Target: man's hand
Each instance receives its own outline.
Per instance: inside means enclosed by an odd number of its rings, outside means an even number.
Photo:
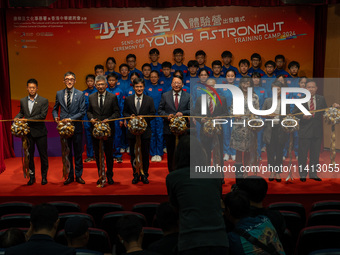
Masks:
[[[204,123],[208,121],[208,119],[209,118],[205,117],[201,119],[201,122]]]
[[[174,114],[169,114],[168,119],[169,120],[173,118],[174,118]]]
[[[336,108],[340,108],[340,105],[336,103],[335,102],[332,106]]]
[[[60,118],[58,117],[54,118],[55,123],[56,122],[59,122]]]
[[[129,117],[133,118],[136,117],[136,116],[137,115],[133,114]]]
[[[127,127],[127,122],[128,121],[124,120],[124,126]]]
[[[93,117],[90,121],[93,125],[97,122],[97,119],[93,119]]]
[[[108,119],[105,119],[101,122],[103,123],[107,123],[108,121]]]
[[[310,118],[311,120],[312,115],[303,115],[303,119],[309,120]]]
[[[183,113],[179,112],[177,112],[176,115],[176,117],[182,117],[183,115]]]
[[[122,127],[124,123],[123,121],[119,121],[119,126]]]

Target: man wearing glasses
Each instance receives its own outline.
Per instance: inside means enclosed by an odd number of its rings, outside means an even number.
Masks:
[[[169,125],[171,119],[175,117],[187,116],[190,115],[190,94],[182,90],[183,86],[183,82],[182,77],[178,76],[174,76],[171,85],[173,89],[169,91],[162,94],[161,101],[158,110],[159,115],[165,115],[169,117],[164,118],[164,122],[163,131],[165,142],[166,140],[167,152],[168,168],[169,172],[174,170],[173,160],[174,162],[174,155],[176,144],[176,140],[175,136],[171,133]]]
[[[84,94],[80,91],[74,88],[74,84],[76,83],[76,75],[72,72],[67,72],[64,76],[64,83],[66,88],[57,92],[56,97],[55,104],[52,113],[55,122],[61,121],[66,123],[67,122],[75,120],[81,120],[86,113],[85,100]],[[74,171],[75,173],[75,180],[81,184],[85,184],[85,182],[82,178],[83,167],[82,158],[82,122],[72,122],[75,127],[74,135],[67,139],[68,145],[70,152],[68,157],[70,162],[70,172],[68,178],[64,183],[64,185],[69,184],[74,181]],[[73,165],[72,146],[73,150],[75,165],[75,169]],[[58,115],[59,109],[60,107],[60,118]]]

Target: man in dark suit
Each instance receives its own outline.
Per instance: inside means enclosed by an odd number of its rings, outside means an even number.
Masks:
[[[38,254],[61,255],[67,255],[76,254],[75,250],[73,249],[57,243],[53,239],[57,231],[59,222],[57,209],[53,205],[49,204],[40,204],[33,207],[30,217],[31,224],[26,236],[29,240],[25,243],[15,246],[6,249],[5,254],[8,255],[34,255]]]
[[[145,81],[141,78],[136,78],[133,82],[133,86],[135,93],[135,95],[128,96],[125,100],[124,104],[123,117],[134,117],[140,115],[155,115],[155,109],[153,99],[143,93],[145,86]],[[149,183],[148,179],[149,159],[150,144],[151,134],[151,127],[150,122],[153,118],[145,118],[147,125],[146,131],[141,135],[141,149],[143,165],[143,170],[144,174],[140,173],[141,174],[136,173],[136,169],[134,165],[135,155],[135,150],[136,137],[128,131],[127,136],[130,148],[131,159],[131,163],[133,168],[133,177],[132,184],[138,183],[139,179],[145,184]],[[127,126],[127,122],[125,120],[125,126]]]
[[[64,83],[66,88],[57,92],[56,97],[55,104],[52,112],[55,122],[59,122],[60,118],[64,123],[74,120],[81,120],[86,112],[85,101],[84,94],[80,91],[74,88],[74,84],[76,83],[76,75],[72,72],[67,72],[64,76]],[[83,167],[82,158],[82,130],[83,130],[81,122],[74,122],[73,124],[75,127],[74,135],[67,139],[69,149],[70,149],[69,157],[70,165],[70,172],[68,178],[64,183],[64,185],[69,184],[74,181],[74,170],[73,165],[72,146],[73,148],[75,163],[75,171],[76,181],[81,184],[85,184],[85,182],[82,178]],[[58,117],[59,107],[60,109],[60,117]]]
[[[44,122],[27,122],[30,128],[30,132],[27,137],[29,141],[29,159],[30,179],[27,185],[31,185],[35,183],[35,166],[34,161],[35,143],[39,152],[41,164],[41,171],[42,179],[41,184],[43,185],[47,184],[48,159],[47,150],[47,130]],[[27,81],[27,85],[28,97],[22,98],[20,101],[20,112],[16,115],[14,119],[15,121],[19,119],[23,118],[31,120],[45,120],[48,110],[48,100],[42,97],[37,94],[38,88],[38,83],[36,79],[31,79]]]
[[[312,113],[312,115],[297,115],[300,119],[300,128],[298,132],[299,137],[298,154],[298,163],[300,176],[300,180],[305,183],[308,172],[306,165],[307,165],[307,161],[308,151],[310,154],[309,171],[309,175],[310,179],[314,179],[316,181],[322,181],[317,175],[317,169],[319,162],[319,157],[320,153],[323,134],[323,112],[319,112],[315,113]],[[316,94],[318,88],[314,80],[308,80],[306,84],[306,89],[311,93],[311,98],[308,102],[303,104],[304,107],[310,111],[322,109],[327,108],[326,102],[323,96]],[[301,112],[296,106],[293,113]]]
[[[204,134],[204,125],[208,120],[210,118],[216,119],[220,116],[227,116],[229,115],[226,98],[220,95],[221,103],[216,94],[209,88],[212,87],[213,89],[216,84],[216,79],[209,79],[206,83],[208,86],[208,91],[210,91],[214,97],[214,99],[207,94],[207,103],[206,101],[207,108],[206,117],[202,118],[196,118],[202,124],[202,128],[200,130],[200,136],[201,142],[208,154],[209,159],[211,154],[210,152],[214,149],[213,138],[208,136]],[[223,158],[223,136],[222,131],[218,136],[219,145],[218,149],[220,153],[220,162],[215,162],[222,166],[224,165]],[[202,101],[201,96],[196,102],[194,112],[194,116],[201,116],[201,109]]]
[[[100,75],[95,78],[96,89],[99,91],[89,96],[89,108],[87,112],[88,119],[90,120],[93,125],[98,121],[102,121],[104,123],[111,119],[120,118],[120,113],[117,96],[110,93],[106,91],[107,85],[107,81],[105,76]],[[104,148],[104,152],[106,157],[106,162],[107,170],[106,174],[108,181],[110,185],[114,184],[113,177],[113,145],[115,130],[115,124],[112,120],[109,124],[111,129],[111,135],[108,139],[103,141]],[[99,150],[99,140],[93,137],[93,142],[95,154],[96,162],[98,170],[100,165]],[[96,184],[100,184],[100,180],[98,180]]]
[[[158,111],[159,115],[167,115],[168,117],[164,119],[164,123],[163,130],[164,138],[166,142],[167,150],[168,170],[170,172],[174,170],[173,163],[176,141],[175,135],[171,133],[169,125],[171,119],[175,117],[187,116],[190,115],[190,104],[191,106],[190,94],[182,90],[183,86],[183,79],[179,76],[174,76],[171,85],[173,89],[163,94],[161,100]]]

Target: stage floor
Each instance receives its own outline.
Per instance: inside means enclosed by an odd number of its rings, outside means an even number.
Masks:
[[[97,169],[94,161],[89,163],[84,163],[83,178],[87,184],[83,185],[76,182],[67,185],[63,185],[62,172],[62,161],[60,157],[49,157],[48,185],[41,186],[40,161],[38,157],[35,158],[37,183],[31,186],[26,185],[28,180],[23,177],[21,158],[11,158],[5,160],[6,170],[0,176],[0,202],[18,200],[36,203],[49,201],[64,200],[77,202],[85,206],[93,202],[108,201],[122,203],[128,208],[134,203],[139,202],[161,202],[167,200],[167,192],[165,182],[166,175],[168,174],[166,159],[159,163],[150,162],[149,177],[150,184],[139,183],[136,185],[131,184],[132,176],[132,171],[128,155],[125,154],[123,158],[123,164],[114,163],[114,185],[107,185],[103,188],[98,188],[96,182],[98,178]],[[340,179],[332,178],[325,178],[325,174],[318,175],[324,180],[322,182],[318,182],[308,179],[304,184],[299,180],[298,173],[295,173],[296,180],[286,182],[283,178],[281,184],[275,181],[269,182],[269,186],[267,203],[274,201],[278,198],[287,200],[304,202],[306,199],[310,201],[326,199],[340,199]],[[223,194],[228,193],[235,180],[233,179],[226,179],[226,183],[223,187]],[[323,164],[330,164],[329,153],[326,151],[321,154],[320,162]],[[262,164],[266,165],[266,158],[264,154]],[[339,153],[335,162],[340,163],[340,157]],[[225,164],[233,164],[231,160]],[[282,178],[287,176],[287,174],[282,174]],[[336,175],[340,178],[340,172]],[[296,159],[292,162],[296,164]],[[332,177],[337,177],[333,173]],[[289,163],[286,159],[285,164]]]

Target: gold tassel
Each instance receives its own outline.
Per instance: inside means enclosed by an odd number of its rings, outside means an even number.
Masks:
[[[336,156],[336,139],[335,128],[335,124],[332,124],[331,131],[331,144],[330,148],[331,146],[330,154],[331,164],[333,165],[333,169],[335,169],[335,164],[336,164],[335,160]]]
[[[287,178],[286,177],[286,181],[291,180],[293,180],[292,171],[291,173],[292,165],[292,158],[293,142],[293,132],[290,132],[289,135],[290,138],[289,143],[288,156],[289,154],[289,174]]]
[[[98,174],[100,182],[100,184],[96,186],[98,187],[104,187],[106,179],[105,166],[104,158],[103,143],[103,139],[100,139],[99,142],[99,163]]]
[[[141,145],[141,136],[139,135],[136,136],[135,151],[135,163],[136,173],[139,175],[144,175],[143,166],[142,158]]]
[[[29,178],[29,157],[32,156],[34,157],[34,155],[29,155],[29,141],[26,135],[22,137],[22,141],[23,153],[22,162],[23,168],[24,178]]]
[[[63,170],[63,174],[62,178],[67,179],[70,171],[70,162],[68,158],[70,151],[69,146],[68,148],[67,138],[63,137],[60,137],[61,142],[62,154]]]

